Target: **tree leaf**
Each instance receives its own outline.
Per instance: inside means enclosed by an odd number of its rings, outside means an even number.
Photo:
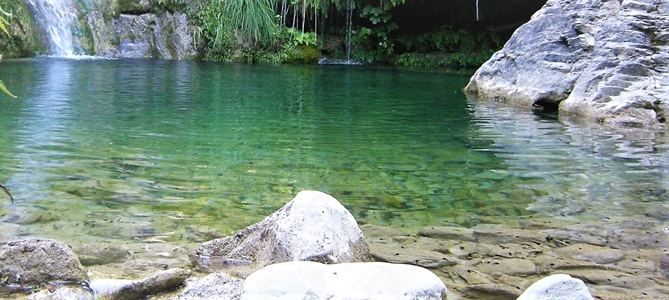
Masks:
[[[17,98],[17,96],[13,95],[6,87],[3,81],[0,80],[0,91],[4,92],[5,93],[9,96],[13,98]]]

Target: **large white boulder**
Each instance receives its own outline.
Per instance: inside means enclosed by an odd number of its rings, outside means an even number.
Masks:
[[[443,282],[433,273],[426,269],[411,265],[374,262],[368,263],[350,263],[329,265],[313,262],[295,261],[268,266],[250,275],[244,283],[241,299],[246,300],[293,299],[308,299],[315,300],[322,299],[375,300],[389,300],[396,299],[409,300],[416,299],[427,300],[431,299],[440,300],[445,298],[447,289]]]
[[[517,300],[594,300],[587,287],[582,280],[574,278],[565,274],[556,274],[544,278],[531,285]]]
[[[626,126],[665,127],[669,122],[669,102],[666,96],[669,91],[669,85],[665,84],[669,78],[669,2],[652,0],[619,1],[597,0],[549,0],[542,9],[535,14],[529,22],[517,29],[504,48],[496,53],[474,74],[465,90],[470,95],[542,109],[558,110],[561,116],[578,116],[614,126]]]
[[[354,217],[333,197],[324,193],[315,191],[302,191],[283,207],[260,222],[248,227],[236,235],[214,240],[201,244],[190,256],[191,261],[198,270],[211,272],[219,270],[244,269],[236,275],[245,276],[256,270],[271,264],[290,261],[316,261],[324,263],[339,263],[369,261],[370,256],[367,242]]]

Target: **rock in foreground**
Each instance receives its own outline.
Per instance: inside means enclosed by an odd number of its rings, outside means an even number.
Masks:
[[[5,282],[0,282],[4,285],[11,284],[17,284],[23,286],[44,286],[54,281],[61,282],[70,282],[75,283],[86,279],[86,272],[76,256],[68,246],[63,243],[53,240],[47,239],[30,238],[20,240],[10,241],[0,249],[0,277]]]
[[[580,280],[564,274],[558,274],[546,277],[536,282],[529,287],[517,300],[557,300],[561,299],[580,300],[594,300],[594,299],[589,292],[587,286]]]
[[[314,262],[295,261],[269,266],[254,273],[245,280],[241,300],[270,299],[375,299],[420,299],[427,300],[431,299],[440,300],[446,296],[446,285],[433,273],[420,267],[409,265],[382,263],[354,263],[327,265]]]
[[[204,243],[189,255],[192,263],[198,270],[210,272],[224,269],[231,266],[246,267],[239,275],[245,276],[258,269],[276,263],[292,261],[315,261],[325,263],[339,263],[369,261],[370,257],[368,245],[353,216],[332,196],[317,191],[302,191],[283,207],[260,222],[248,227],[236,235],[214,240]]]
[[[669,2],[650,0],[622,1],[592,0],[549,0],[543,8],[535,14],[529,22],[518,29],[504,47],[492,56],[474,75],[465,89],[468,94],[484,98],[513,103],[546,111],[558,110],[561,116],[578,116],[614,126],[654,127],[659,128],[666,126],[669,108],[669,102],[666,96],[669,92],[669,85],[663,84],[669,81]]]

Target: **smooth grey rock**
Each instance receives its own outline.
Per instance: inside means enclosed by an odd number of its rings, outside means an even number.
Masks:
[[[236,266],[247,266],[249,270],[238,272],[241,276],[271,264],[290,261],[316,261],[326,263],[338,263],[368,261],[370,257],[368,245],[363,234],[352,215],[332,196],[316,191],[303,191],[284,206],[260,222],[248,227],[236,235],[210,241],[202,244],[193,252],[189,254],[192,263],[197,269],[210,272]]]
[[[186,279],[190,277],[192,271],[185,269],[176,268],[163,271],[144,279],[135,281],[130,280],[106,279],[95,280],[90,283],[91,290],[95,291],[96,299],[103,300],[109,299],[112,300],[122,300],[141,299],[147,296],[174,290],[182,285]]]
[[[374,262],[370,263],[349,263],[329,265],[313,262],[295,261],[272,265],[255,272],[246,279],[243,287],[242,300],[289,299],[347,299],[351,300],[396,299],[429,299],[442,300],[446,295],[447,289],[443,282],[433,273],[417,266]]]
[[[669,101],[666,96],[669,92],[669,85],[664,84],[669,78],[669,2],[650,0],[622,1],[596,0],[549,0],[541,10],[536,13],[529,22],[517,29],[504,48],[496,53],[474,74],[465,90],[469,95],[543,109],[553,106],[558,108],[561,116],[576,116],[615,126],[640,126],[658,128],[665,127],[668,121]]]
[[[594,300],[587,287],[580,279],[572,278],[571,276],[563,274],[556,274],[544,278],[534,283],[517,298],[517,300]]]
[[[68,246],[55,240],[34,238],[10,241],[0,249],[0,276],[3,280],[2,284],[18,284],[24,286],[43,286],[52,281],[71,282],[75,283],[86,279],[86,272],[76,256]]]

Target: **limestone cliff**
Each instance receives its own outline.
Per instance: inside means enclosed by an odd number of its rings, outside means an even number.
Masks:
[[[480,98],[512,103],[536,109],[558,110],[561,117],[581,117],[614,126],[624,126],[666,128],[669,106],[669,2],[662,0],[549,0],[541,10],[534,14],[529,22],[517,29],[504,48],[493,55],[473,76],[465,89],[467,94]]]

